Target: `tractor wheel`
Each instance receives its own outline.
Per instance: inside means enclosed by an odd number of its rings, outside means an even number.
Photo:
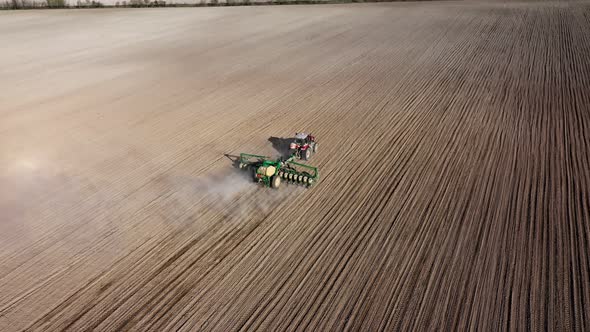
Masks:
[[[317,153],[318,145],[318,143],[315,143],[313,146],[313,152],[316,153]]]
[[[281,180],[281,178],[277,175],[276,175],[271,178],[271,184],[272,188],[276,189],[280,186]]]
[[[301,151],[301,159],[304,160],[309,160],[309,159],[311,156],[311,149],[307,148],[309,149],[304,150],[306,151]]]

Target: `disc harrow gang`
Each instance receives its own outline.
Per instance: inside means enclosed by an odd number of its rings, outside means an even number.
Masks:
[[[299,172],[287,169],[288,170],[283,170],[278,173],[278,176],[283,179],[287,181],[289,181],[296,184],[300,184],[310,186],[314,183],[314,176],[308,175],[310,174],[306,172],[304,173],[299,173]]]

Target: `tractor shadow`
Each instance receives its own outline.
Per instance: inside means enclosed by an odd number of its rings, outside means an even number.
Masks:
[[[290,155],[289,147],[290,143],[294,140],[293,138],[289,138],[277,137],[271,136],[268,140],[272,145],[273,148],[279,153],[281,157],[289,157]]]

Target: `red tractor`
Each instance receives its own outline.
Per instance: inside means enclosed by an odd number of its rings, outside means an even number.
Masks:
[[[310,134],[302,133],[296,133],[295,140],[291,142],[289,148],[291,156],[295,156],[302,160],[308,160],[311,156],[311,154],[317,152],[317,148],[318,144],[316,141],[315,137]]]

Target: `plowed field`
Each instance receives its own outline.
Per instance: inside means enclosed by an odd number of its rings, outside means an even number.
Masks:
[[[467,330],[590,330],[590,4],[586,2],[450,2],[172,9],[28,11],[0,12],[0,330],[225,330]],[[236,168],[231,158],[241,152],[278,155],[271,137],[290,137],[302,130],[316,135],[320,148],[308,163],[320,168],[321,180],[310,189],[284,184],[277,190],[260,187]]]

